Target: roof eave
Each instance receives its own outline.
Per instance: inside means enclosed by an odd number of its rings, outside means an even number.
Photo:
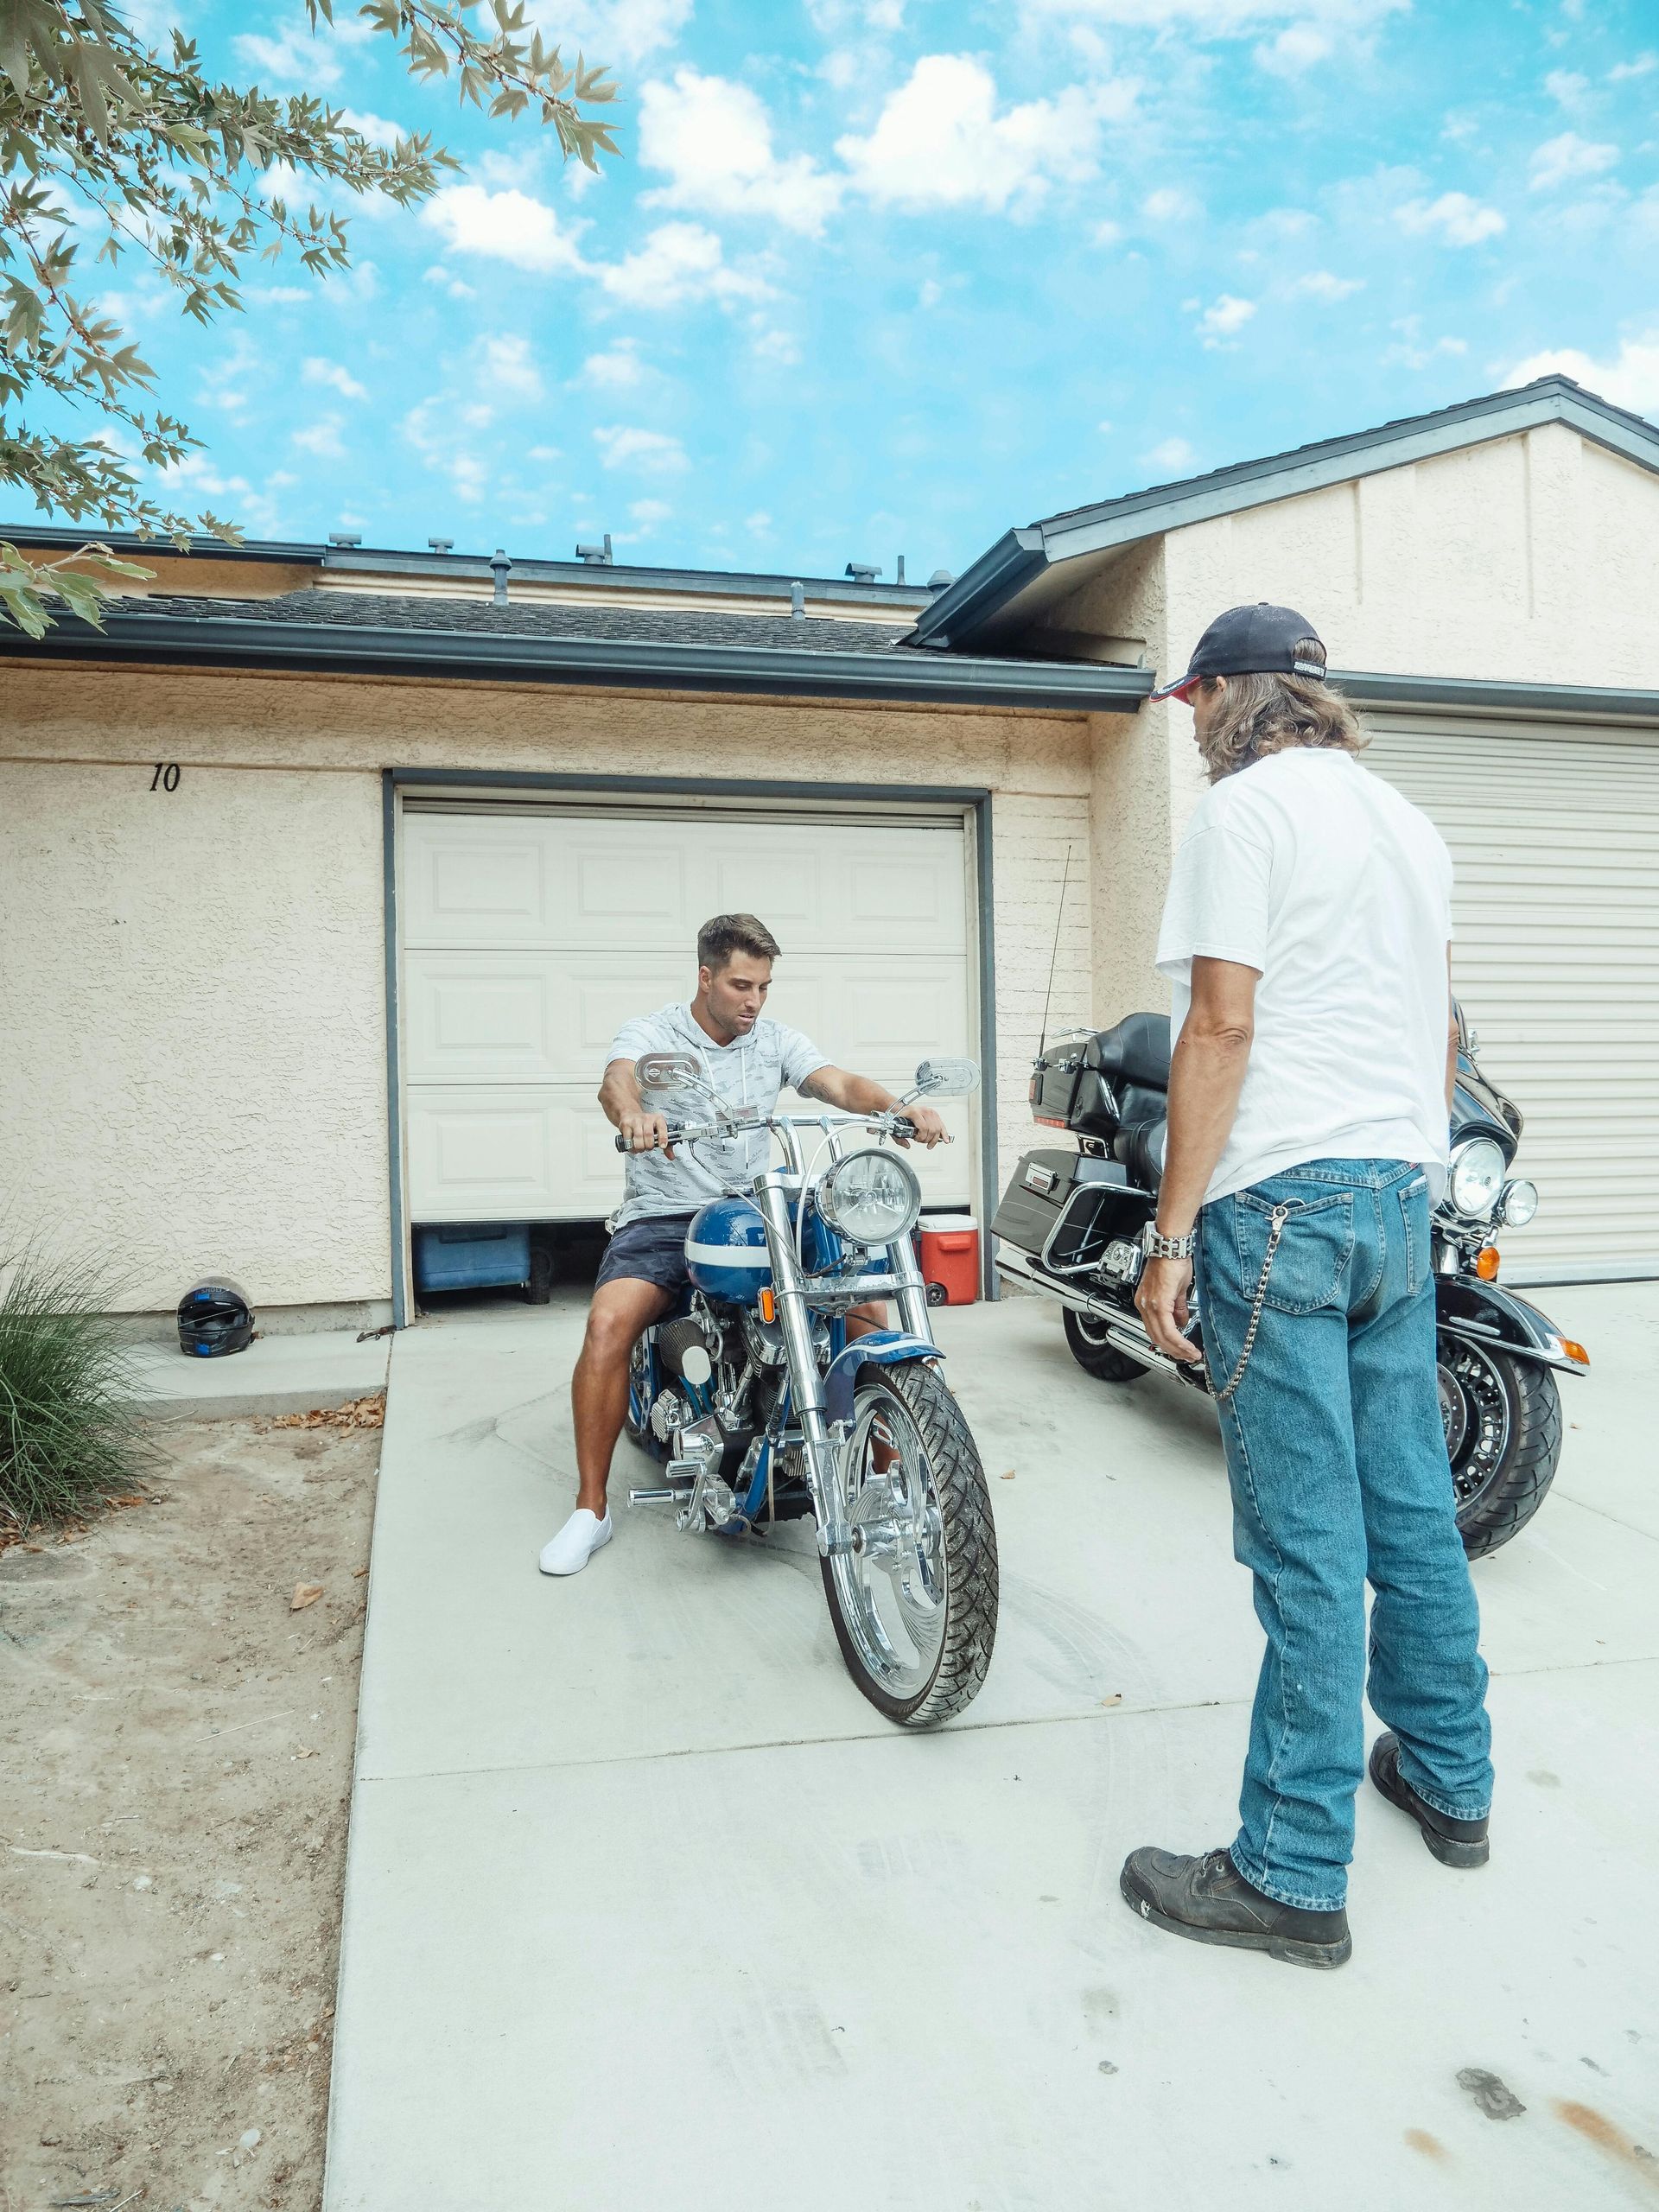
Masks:
[[[120,605],[108,609],[101,632],[62,620],[41,639],[4,640],[7,653],[35,658],[349,674],[415,675],[480,682],[514,681],[1013,708],[1134,713],[1152,685],[1149,671],[1073,663],[1016,663],[893,650],[869,653],[639,640],[603,640],[165,615]]]
[[[1659,473],[1659,429],[1565,378],[1552,376],[1510,392],[1489,395],[1439,412],[1320,442],[1304,454],[1268,457],[1181,483],[1154,488],[1009,532],[961,575],[955,584],[918,618],[914,633],[918,643],[970,645],[982,638],[1020,594],[1052,567],[1204,522],[1428,459],[1557,421],[1568,423],[1589,440],[1650,471]],[[1017,541],[1022,558],[1016,571],[1009,550]]]

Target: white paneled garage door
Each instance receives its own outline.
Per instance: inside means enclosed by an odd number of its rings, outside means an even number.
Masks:
[[[767,1013],[806,1033],[830,1059],[903,1090],[922,1057],[975,1052],[966,841],[960,819],[767,818],[683,809],[657,814],[505,806],[470,810],[411,799],[402,823],[401,1009],[411,1220],[417,1222],[587,1219],[606,1216],[621,1198],[622,1165],[595,1097],[612,1038],[624,1019],[692,995],[698,925],[721,911],[755,912],[782,944]],[[959,1099],[940,1107],[957,1142],[916,1159],[928,1205],[964,1204],[973,1190],[976,1102]]]
[[[1430,814],[1448,842],[1457,868],[1453,977],[1479,1041],[1482,1068],[1516,1102],[1526,1121],[1518,1167],[1539,1183],[1543,1202],[1535,1223],[1503,1236],[1505,1279],[1659,1274],[1659,741],[1594,730],[1372,715],[1367,762]]]

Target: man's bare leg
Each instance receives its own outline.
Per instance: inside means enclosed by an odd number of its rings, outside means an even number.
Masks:
[[[572,1376],[571,1393],[578,1476],[577,1510],[587,1509],[602,1519],[607,1510],[607,1491],[611,1459],[626,1415],[629,1358],[637,1338],[674,1304],[674,1294],[639,1278],[619,1276],[598,1287],[591,1302],[583,1346]]]

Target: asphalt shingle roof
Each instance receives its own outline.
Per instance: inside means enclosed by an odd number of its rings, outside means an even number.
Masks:
[[[512,599],[504,607],[486,600],[308,588],[270,599],[238,599],[153,595],[129,603],[145,611],[193,620],[219,619],[422,632],[764,648],[789,651],[889,653],[909,632],[907,621],[869,621],[639,606],[550,603]]]

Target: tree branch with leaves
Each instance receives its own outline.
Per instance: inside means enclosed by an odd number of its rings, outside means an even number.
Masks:
[[[206,511],[190,518],[149,493],[138,470],[175,468],[201,442],[154,402],[155,373],[111,315],[83,296],[82,250],[96,238],[95,264],[135,257],[175,295],[181,313],[201,323],[240,308],[244,264],[290,252],[317,278],[350,266],[348,222],[327,205],[295,206],[264,188],[278,167],[325,187],[415,207],[461,164],[423,132],[377,146],[318,99],[210,84],[194,42],[175,29],[166,54],[139,41],[108,0],[0,0],[0,486],[20,486],[43,512],[186,547],[199,531],[236,543],[236,525]],[[617,97],[603,67],[565,64],[511,0],[369,0],[356,11],[374,32],[394,41],[415,80],[454,79],[461,100],[500,118],[534,114],[589,170],[619,150],[607,124],[590,112]],[[38,637],[51,625],[54,601],[96,624],[111,581],[149,574],[95,541],[54,561],[39,561],[0,541],[0,617]],[[80,438],[29,425],[29,412],[52,403],[93,413],[100,426]],[[305,0],[314,33],[334,22],[332,0]]]

